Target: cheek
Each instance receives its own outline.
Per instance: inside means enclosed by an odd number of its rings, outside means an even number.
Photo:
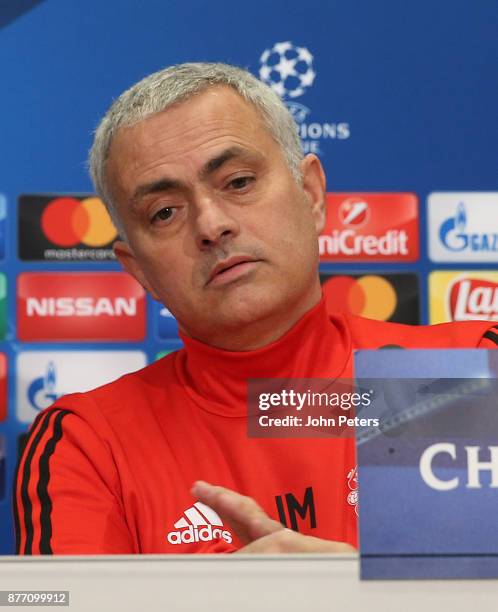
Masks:
[[[319,256],[318,241],[314,219],[310,209],[306,201],[297,202],[287,213],[287,219],[280,232],[282,243],[282,250],[287,258],[287,267],[294,266],[294,269],[313,270],[318,263]]]
[[[157,248],[146,248],[142,243],[140,248],[134,248],[136,260],[144,276],[155,293],[161,293],[177,283],[177,276],[182,274],[178,270],[178,265],[172,266],[167,262],[171,262],[171,255]]]
[[[191,271],[189,267],[183,265],[177,259],[172,265],[171,258],[163,257],[158,257],[158,258],[150,262],[149,272],[154,279],[154,282],[159,286],[164,287],[169,289],[173,287],[178,291],[181,291],[191,277]]]
[[[304,195],[300,193],[284,193],[280,200],[281,204],[276,208],[275,212],[270,219],[265,219],[265,231],[276,240],[285,244],[291,248],[295,248],[308,243],[316,241],[316,232],[314,220],[310,207]]]

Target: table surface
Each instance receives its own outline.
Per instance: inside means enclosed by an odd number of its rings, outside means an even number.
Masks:
[[[70,605],[69,612],[140,612],[159,611],[234,612],[276,610],[312,612],[326,610],[338,610],[346,612],[400,612],[424,612],[437,611],[466,612],[496,605],[498,598],[498,580],[418,581],[383,581],[367,582],[359,580],[357,555],[294,555],[237,556],[204,555],[200,556],[172,555],[164,556],[64,557],[0,558],[0,590],[70,590]],[[38,611],[55,608],[37,607]]]

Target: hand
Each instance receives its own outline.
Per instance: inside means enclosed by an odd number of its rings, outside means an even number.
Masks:
[[[192,494],[203,503],[209,506],[220,516],[222,520],[230,525],[237,537],[245,546],[237,552],[242,554],[255,553],[324,552],[355,552],[353,546],[340,542],[334,542],[300,534],[288,529],[284,528],[282,524],[270,518],[254,500],[226,488],[212,485],[203,481],[197,481],[192,488]]]

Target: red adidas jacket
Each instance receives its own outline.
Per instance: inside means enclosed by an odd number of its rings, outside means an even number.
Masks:
[[[159,553],[232,552],[238,547],[229,525],[224,525],[217,514],[191,497],[190,488],[195,480],[205,480],[253,497],[269,515],[302,533],[326,539],[357,544],[355,451],[353,439],[270,439],[248,438],[246,423],[246,382],[248,378],[321,378],[352,377],[352,356],[354,349],[395,345],[408,348],[498,347],[498,326],[488,321],[418,327],[378,322],[344,315],[328,316],[323,299],[282,338],[264,348],[247,352],[231,352],[213,348],[186,337],[184,348],[141,370],[88,393],[65,396],[36,418],[19,465],[14,504],[18,552],[22,554]]]

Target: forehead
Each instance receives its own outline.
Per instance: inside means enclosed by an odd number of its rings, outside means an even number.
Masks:
[[[130,127],[121,128],[115,136],[111,144],[107,166],[108,175],[111,182],[117,179],[122,183],[127,183],[130,177],[143,179],[145,175],[152,174],[167,166],[169,170],[185,171],[195,169],[204,163],[206,159],[217,151],[228,146],[240,146],[262,152],[266,151],[274,153],[275,148],[279,148],[266,127],[259,112],[229,86],[214,86],[185,101],[177,104]]]

